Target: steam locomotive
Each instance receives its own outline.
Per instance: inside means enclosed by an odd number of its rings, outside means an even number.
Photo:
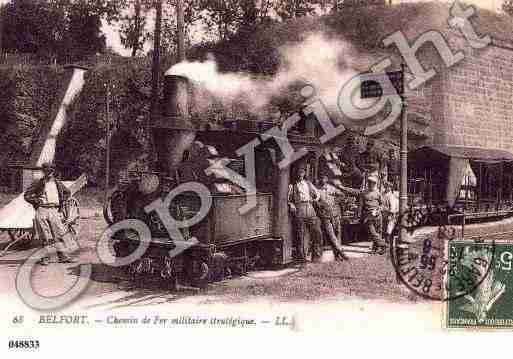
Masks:
[[[146,223],[151,232],[150,245],[143,257],[129,265],[128,271],[135,276],[160,278],[174,285],[179,281],[201,287],[209,282],[244,273],[255,268],[270,268],[290,263],[293,259],[294,235],[287,203],[288,190],[292,175],[298,167],[306,168],[310,178],[318,178],[320,172],[327,173],[335,181],[339,180],[341,173],[336,154],[331,151],[333,147],[319,143],[320,130],[313,119],[303,115],[300,121],[288,131],[287,138],[293,149],[304,149],[307,154],[291,165],[280,169],[276,164],[281,155],[279,139],[266,140],[260,135],[274,126],[271,122],[227,121],[221,125],[200,129],[191,129],[183,120],[188,114],[188,102],[189,84],[184,77],[168,75],[165,79],[163,115],[159,123],[154,124],[154,142],[158,157],[155,172],[132,172],[128,179],[120,183],[106,204],[104,211],[107,222],[111,224],[127,219],[138,219]],[[156,200],[163,199],[174,189],[190,181],[203,184],[211,194],[211,208],[200,222],[179,230],[185,241],[197,239],[190,247],[176,255],[170,255],[178,243],[170,238],[165,225],[155,212],[147,213],[143,208]],[[224,169],[209,171],[213,163],[227,163],[226,169],[245,177],[247,171],[244,160],[236,150],[256,140],[260,145],[254,147],[256,193],[248,193],[228,179]],[[201,199],[193,191],[177,194],[168,209],[175,220],[189,220],[197,214],[201,206]],[[195,140],[186,150],[177,165],[169,166],[169,138],[177,131],[194,131]],[[118,257],[125,257],[137,248],[141,240],[135,231],[123,230],[116,233],[113,247]],[[238,210],[249,200],[253,200],[256,205],[244,215]],[[346,215],[351,218],[357,216],[353,208],[346,208]]]
[[[159,122],[153,125],[154,143],[158,158],[155,172],[132,172],[128,179],[120,183],[106,204],[104,211],[107,222],[111,224],[128,219],[139,219],[147,225],[151,233],[148,249],[142,257],[129,265],[128,271],[136,277],[163,279],[174,286],[178,281],[200,286],[257,268],[270,268],[291,263],[294,257],[294,233],[287,205],[289,184],[297,168],[306,168],[310,179],[319,178],[321,173],[329,176],[334,184],[341,184],[349,170],[352,186],[362,181],[361,175],[351,169],[351,161],[345,169],[335,150],[345,144],[334,141],[323,145],[319,140],[323,133],[316,120],[300,112],[300,121],[287,131],[286,139],[294,150],[303,150],[306,154],[289,166],[281,168],[277,164],[283,157],[280,139],[262,135],[275,125],[269,122],[227,121],[220,125],[193,129],[187,121],[189,102],[189,85],[186,78],[169,75],[165,77],[163,114]],[[408,156],[408,192],[409,204],[408,223],[418,225],[440,223],[441,219],[489,219],[513,215],[513,155],[505,151],[449,146],[430,146],[411,151]],[[182,185],[191,182],[199,183],[208,189],[211,205],[205,217],[198,222],[179,229],[183,240],[192,242],[185,250],[176,252],[178,243],[170,237],[167,227],[156,212],[146,212],[145,208],[155,201],[162,200]],[[196,193],[186,191],[175,196],[166,209],[176,220],[189,221],[201,210],[201,200]],[[246,162],[238,149],[257,143],[253,146],[256,192],[249,193],[229,179],[225,172],[230,171],[243,177],[247,174]],[[138,247],[142,240],[136,231],[122,230],[115,234],[113,247],[118,257],[126,257]],[[177,163],[170,159],[169,149],[178,145],[170,142],[173,134],[181,131],[194,134],[195,142],[188,145]],[[347,222],[358,225],[358,209],[354,198],[348,200],[343,212]],[[238,210],[249,200],[253,200],[255,206],[248,212],[243,214]],[[212,171],[212,164],[222,162],[228,165]]]

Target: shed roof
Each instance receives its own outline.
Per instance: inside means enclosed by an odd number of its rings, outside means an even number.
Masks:
[[[438,160],[447,160],[451,158],[464,158],[476,161],[484,161],[488,162],[497,161],[513,161],[513,153],[505,150],[462,146],[440,145],[434,145],[430,146],[425,146],[410,152],[409,159],[414,160],[423,160],[427,161]]]

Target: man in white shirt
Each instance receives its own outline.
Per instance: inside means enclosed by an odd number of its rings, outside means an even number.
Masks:
[[[59,249],[67,229],[63,225],[61,213],[64,209],[63,207],[64,203],[70,196],[70,191],[58,180],[54,176],[55,169],[53,165],[49,163],[42,164],[42,170],[44,175],[42,179],[34,182],[26,191],[24,195],[25,200],[31,204],[35,210],[35,229],[45,248],[54,244],[58,244],[57,253],[58,259],[60,263],[73,263],[74,261]],[[49,257],[46,256],[39,261],[39,265],[49,265]]]
[[[289,186],[288,199],[289,210],[294,214],[296,225],[296,231],[298,242],[298,261],[302,264],[306,263],[306,252],[304,235],[305,227],[309,230],[312,247],[312,262],[320,262],[322,251],[322,236],[320,222],[312,203],[319,200],[320,195],[316,187],[310,181],[306,180],[306,170],[302,167],[298,172],[297,181]]]
[[[389,182],[385,184],[384,205],[384,209],[383,211],[385,224],[386,234],[386,239],[390,244],[391,242],[394,228],[396,224],[398,219],[399,209],[399,193],[397,189],[397,184]]]

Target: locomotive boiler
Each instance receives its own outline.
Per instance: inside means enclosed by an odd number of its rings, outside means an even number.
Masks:
[[[254,192],[249,193],[229,179],[222,167],[208,171],[217,160],[227,164],[225,169],[246,176],[245,160],[236,153],[238,149],[258,138],[262,132],[271,128],[272,124],[267,122],[227,121],[221,126],[202,129],[192,127],[187,120],[189,84],[185,77],[167,75],[165,79],[164,92],[164,104],[161,118],[153,126],[154,144],[157,154],[156,170],[152,172],[133,172],[112,194],[104,210],[107,222],[112,224],[127,219],[137,219],[143,221],[151,231],[150,247],[142,257],[129,265],[128,270],[132,275],[165,279],[174,284],[178,281],[199,286],[256,268],[270,268],[291,262],[293,255],[293,237],[288,210],[287,198],[291,167],[281,169],[274,165],[279,148],[275,140],[254,148],[256,187]],[[180,229],[184,241],[195,240],[187,249],[176,254],[177,242],[171,238],[164,223],[156,212],[146,213],[145,207],[157,200],[164,200],[169,193],[183,184],[196,182],[208,189],[211,205],[203,219],[197,223]],[[306,148],[310,153],[295,165],[307,165],[313,176],[316,169],[314,160],[319,159],[319,146],[311,127],[303,124],[300,128],[307,133],[291,133],[289,140],[294,147]],[[178,194],[171,202],[168,210],[176,220],[186,221],[197,214],[201,206],[201,199],[193,191]],[[134,251],[142,240],[135,231],[123,230],[115,235],[114,249],[118,257],[125,257]],[[252,209],[243,214],[239,210],[250,199],[255,203]],[[181,135],[182,143],[175,143],[171,140],[177,132]]]

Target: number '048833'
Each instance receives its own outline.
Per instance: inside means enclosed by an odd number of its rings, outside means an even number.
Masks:
[[[9,341],[8,345],[9,349],[22,349],[20,350],[27,349],[37,349],[41,346],[38,340],[9,340]]]

